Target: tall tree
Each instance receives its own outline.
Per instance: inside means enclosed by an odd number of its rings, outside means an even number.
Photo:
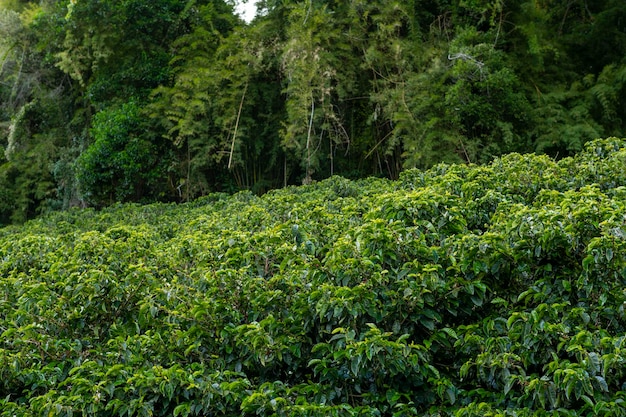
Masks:
[[[215,54],[227,33],[231,31],[237,22],[230,6],[222,2],[210,2],[187,12],[193,16],[194,25],[189,33],[181,36],[172,44],[176,52],[169,64],[173,75],[173,83],[160,86],[152,92],[153,101],[147,110],[149,115],[163,126],[165,136],[180,150],[181,163],[175,181],[180,198],[186,200],[212,191],[217,183],[210,178],[226,166],[223,162],[228,159],[228,140],[222,136],[214,113],[215,101],[211,93],[219,90],[212,88],[218,75],[214,72],[223,62],[216,63]]]
[[[61,149],[66,146],[72,136],[69,128],[73,106],[71,98],[73,89],[61,72],[52,65],[50,57],[56,52],[57,45],[53,40],[58,18],[56,5],[43,2],[39,5],[29,4],[25,5],[15,2],[16,10],[5,8],[0,10],[0,97],[0,141],[4,149],[4,159],[0,159],[0,188],[4,197],[0,207],[0,222],[22,221],[45,209],[57,206],[57,185],[51,168],[57,159]]]
[[[315,170],[319,169],[322,156],[331,157],[325,150],[337,145],[349,143],[350,139],[341,116],[337,111],[337,100],[342,98],[346,91],[345,79],[341,77],[341,67],[349,64],[349,60],[343,60],[349,47],[342,36],[342,16],[323,3],[312,0],[295,4],[290,11],[287,30],[287,39],[281,52],[285,86],[287,116],[282,134],[282,143],[284,148],[292,153],[299,160],[304,173],[304,182],[309,183]],[[325,140],[330,142],[330,147],[321,147]]]

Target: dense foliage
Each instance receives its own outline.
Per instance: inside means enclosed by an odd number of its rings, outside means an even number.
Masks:
[[[245,189],[258,194],[284,185],[307,183],[337,174],[350,178],[374,176],[396,179],[403,168],[428,168],[440,162],[484,163],[508,152],[537,152],[560,158],[573,155],[590,139],[623,135],[626,121],[626,3],[622,0],[437,0],[377,1],[267,0],[258,2],[259,15],[247,25],[233,13],[234,1],[220,0],[0,0],[0,147],[0,224],[21,222],[43,212],[77,206],[103,207],[118,202],[188,201],[213,192],[232,192]]]
[[[19,226],[0,228],[0,416],[412,416],[626,416],[626,290],[626,141],[615,139],[591,141],[578,156],[557,161],[545,156],[509,154],[485,166],[438,165],[427,171],[407,170],[398,181],[375,179],[352,181],[336,176],[308,186],[284,188],[259,197],[247,191],[230,196],[215,193],[189,204],[119,205],[99,211],[89,209],[55,213]]]

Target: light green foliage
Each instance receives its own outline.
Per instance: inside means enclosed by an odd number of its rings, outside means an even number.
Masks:
[[[326,135],[331,148],[347,144],[350,139],[335,103],[346,93],[349,81],[343,78],[349,58],[349,47],[343,38],[344,20],[346,16],[335,16],[339,9],[334,10],[324,4],[315,2],[302,2],[291,7],[286,33],[287,37],[281,55],[283,71],[286,79],[284,92],[286,96],[285,106],[287,114],[282,135],[282,143],[284,148],[294,153],[299,160],[305,174],[304,182],[310,183],[314,172],[320,168],[320,161],[324,156],[332,157],[324,151],[328,148],[322,144]]]
[[[626,414],[623,386],[626,382],[624,363],[626,240],[624,225],[626,188],[626,141],[613,138],[589,142],[578,156],[557,162],[545,156],[509,154],[485,166],[440,164],[427,171],[406,170],[398,181],[370,179],[353,182],[337,176],[311,185],[273,191],[259,197],[247,191],[230,196],[216,193],[187,204],[119,205],[98,211],[91,209],[52,214],[18,227],[0,228],[0,415],[167,416],[217,415],[308,416],[498,416],[521,415],[610,416]]]
[[[152,101],[145,112],[165,129],[164,136],[171,140],[176,147],[184,149],[185,156],[175,179],[180,185],[179,189],[184,200],[204,195],[214,189],[216,172],[228,168],[230,143],[239,104],[243,104],[250,79],[250,72],[255,60],[249,53],[250,48],[243,31],[229,38],[225,37],[237,24],[230,7],[224,3],[208,3],[197,7],[190,2],[182,13],[194,22],[192,31],[179,37],[173,44],[176,51],[169,64],[175,80],[171,85],[161,85],[152,92]],[[235,159],[235,165],[241,164],[241,157]],[[246,130],[243,125],[238,134]]]

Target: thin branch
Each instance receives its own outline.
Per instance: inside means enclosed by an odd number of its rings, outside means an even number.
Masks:
[[[20,59],[20,62],[18,72],[13,85],[10,97],[10,104],[13,108],[14,104],[13,99],[16,103],[19,102],[18,96],[19,84],[22,74],[22,70],[24,65],[25,55],[26,50],[24,47],[22,50],[22,55]]]
[[[246,83],[244,89],[240,103],[237,116],[235,127],[232,140],[230,154],[229,156],[228,169],[231,169],[232,165],[232,160],[233,156],[236,137],[237,132],[241,114],[243,105],[247,90],[248,86],[248,83]]]
[[[380,145],[388,138],[393,134],[393,131],[391,131],[385,135],[365,156],[364,159],[368,159],[371,155],[378,147]]]
[[[306,25],[308,18],[312,9],[313,3],[312,5],[312,0],[309,3],[309,7],[306,14],[303,22],[303,26]]]
[[[495,48],[497,44],[499,37],[500,32],[502,27],[503,15],[503,10],[501,10],[500,13],[500,17],[498,26],[494,42],[493,47]]]
[[[190,200],[190,187],[191,165],[191,156],[190,145],[190,141],[191,140],[187,139],[187,173],[186,190],[186,194],[185,198],[187,202]]]
[[[471,164],[471,159],[464,145],[464,143],[462,139],[462,137],[460,137],[459,140],[461,147],[467,163],[470,164]]]
[[[14,44],[7,48],[5,53],[4,54],[0,59],[2,62],[1,61],[0,71],[0,75],[1,75],[4,69],[5,63],[8,61],[10,53],[11,53],[16,46],[17,43],[14,43]]]
[[[314,102],[316,102],[312,96],[311,108],[311,112],[308,129],[306,146],[307,152],[307,163],[306,176],[305,180],[310,182],[310,168],[311,162],[310,145],[311,133],[312,129],[313,121],[315,106]]]
[[[566,7],[566,9],[558,31],[559,35],[562,35],[564,26],[569,12],[570,8],[573,3],[573,1],[569,1]]]
[[[470,61],[474,63],[475,65],[481,69],[485,64],[482,62],[476,59],[470,55],[463,53],[458,53],[454,54],[448,54],[448,60],[452,61],[453,60],[460,59],[464,61]]]

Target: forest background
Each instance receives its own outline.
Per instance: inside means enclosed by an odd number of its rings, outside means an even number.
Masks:
[[[0,224],[21,222],[44,212],[78,206],[102,207],[117,202],[185,201],[210,193],[248,189],[257,193],[290,184],[307,183],[334,175],[349,177],[380,176],[395,178],[407,167],[427,168],[439,162],[482,163],[507,152],[538,152],[560,159],[578,152],[585,142],[598,137],[623,136],[626,116],[626,3],[622,0],[438,0],[376,1],[261,0],[256,18],[247,24],[235,12],[235,2],[219,0],[46,0],[38,1],[0,0],[0,177]]]

